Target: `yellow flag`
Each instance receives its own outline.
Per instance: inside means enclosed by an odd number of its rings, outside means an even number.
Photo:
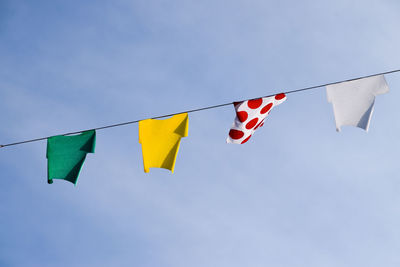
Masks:
[[[145,172],[149,172],[149,168],[160,168],[169,169],[173,174],[176,159],[179,148],[181,138],[188,135],[188,113],[183,113],[174,116],[168,119],[161,120],[151,119],[144,120],[139,122],[139,142],[142,146],[143,163]]]

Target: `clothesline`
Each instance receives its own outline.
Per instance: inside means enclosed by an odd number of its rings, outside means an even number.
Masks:
[[[164,115],[148,118],[120,123],[108,125],[100,127],[89,129],[72,132],[60,134],[58,135],[71,135],[93,130],[99,130],[116,127],[137,123],[140,121],[147,119],[158,119],[173,116],[178,114],[187,113],[191,113],[211,109],[217,108],[225,106],[231,105],[235,102],[226,103],[210,106],[189,110],[179,112],[170,114]],[[323,84],[304,88],[283,92],[285,94],[295,93],[303,91],[315,89],[324,87],[329,85],[340,84],[338,83],[353,81],[370,77],[400,72],[400,68],[396,70],[393,70],[385,72],[368,75],[355,78]],[[22,144],[44,140],[55,136],[56,135],[44,137],[22,141],[7,144],[3,145],[0,145],[0,148]],[[238,101],[234,101],[239,102],[261,98],[274,96],[276,94],[266,95],[267,96],[257,97]]]

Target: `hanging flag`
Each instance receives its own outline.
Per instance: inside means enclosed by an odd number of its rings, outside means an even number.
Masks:
[[[143,163],[145,172],[149,172],[149,168],[162,168],[170,170],[173,174],[181,138],[188,135],[188,113],[183,113],[171,117],[171,118],[162,120],[152,119],[147,119],[139,122],[139,142],[142,146]]]
[[[336,125],[336,130],[339,132],[342,126],[346,125],[358,127],[368,131],[369,126],[374,107],[375,96],[389,92],[389,88],[383,75],[375,76],[361,79],[327,86],[327,96],[328,102],[332,103]]]
[[[48,182],[49,184],[53,183],[53,179],[64,179],[76,185],[77,180],[81,169],[86,157],[86,153],[95,153],[96,134],[94,130],[90,130],[77,135],[69,136],[55,136],[47,139],[47,154],[46,156],[48,160]]]
[[[265,118],[268,116],[272,109],[274,107],[280,104],[286,100],[286,95],[282,93],[274,96],[249,100],[241,102],[235,102],[234,105],[236,112],[236,117],[233,124],[231,128],[227,139],[227,143],[241,144],[245,143],[249,140],[256,129],[263,126]]]

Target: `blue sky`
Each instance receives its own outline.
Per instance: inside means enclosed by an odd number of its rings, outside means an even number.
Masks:
[[[233,106],[190,114],[189,137],[182,139],[174,174],[162,169],[152,169],[147,175],[143,171],[137,124],[97,132],[96,153],[88,155],[76,187],[62,180],[47,185],[45,141],[0,149],[0,266],[253,266],[317,266],[399,266],[400,233],[399,130],[398,109],[400,73],[386,76],[391,92],[377,98],[369,133],[348,126],[336,133],[332,107],[327,102],[325,88],[289,95],[287,101],[272,111],[266,123],[245,146],[229,145],[224,142],[234,118]],[[400,68],[399,1],[348,1],[219,1],[14,1],[0,0],[0,144],[133,120],[264,95]]]

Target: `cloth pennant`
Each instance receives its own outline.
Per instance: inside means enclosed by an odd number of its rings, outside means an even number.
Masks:
[[[148,119],[139,122],[139,142],[142,146],[143,164],[145,172],[149,172],[149,168],[162,168],[170,170],[173,174],[181,138],[188,136],[188,132],[189,122],[187,113],[183,113],[171,117],[171,118],[162,120],[156,119]]]
[[[234,107],[236,111],[236,117],[232,126],[230,130],[226,141],[227,143],[242,144],[246,143],[251,137],[256,129],[263,126],[265,118],[269,115],[271,111],[275,106],[279,105],[286,100],[286,95],[282,93],[271,97],[260,98],[239,102],[234,103]]]
[[[76,185],[77,180],[83,164],[86,158],[86,153],[94,153],[96,140],[96,132],[93,130],[82,133],[78,135],[70,136],[55,136],[47,139],[47,151],[46,155],[48,162],[48,182],[49,184],[53,183],[53,179],[62,179],[70,182]]]
[[[383,75],[379,75],[362,79],[326,86],[328,102],[332,103],[337,131],[341,131],[341,126],[345,126],[345,125],[358,127],[367,131],[368,131],[372,114],[373,112],[375,100],[375,96],[389,92],[389,88]]]

